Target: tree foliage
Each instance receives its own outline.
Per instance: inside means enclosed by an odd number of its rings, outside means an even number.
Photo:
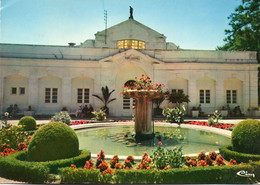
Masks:
[[[176,103],[177,107],[181,107],[180,106],[183,102],[187,103],[190,102],[189,96],[184,94],[183,91],[180,91],[176,92],[169,94],[168,99],[168,101],[172,103]]]
[[[218,50],[223,50],[234,51],[232,50],[241,51],[257,51],[259,56],[260,45],[259,41],[260,35],[260,23],[259,19],[260,15],[259,11],[260,1],[258,0],[242,0],[242,4],[240,5],[235,9],[235,13],[233,13],[227,18],[230,20],[229,24],[231,27],[231,29],[224,30],[227,37],[224,40],[226,43],[222,46],[217,47]]]
[[[113,90],[109,92],[109,89],[106,85],[104,88],[103,86],[101,90],[102,92],[102,96],[101,96],[94,94],[92,95],[102,101],[104,103],[104,107],[102,107],[103,111],[104,109],[107,115],[109,114],[109,110],[107,106],[109,103],[117,99],[115,98],[110,99],[111,94],[116,90],[114,88]]]

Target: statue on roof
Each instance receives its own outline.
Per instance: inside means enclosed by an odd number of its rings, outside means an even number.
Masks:
[[[130,15],[129,19],[133,19],[133,9],[130,5]]]

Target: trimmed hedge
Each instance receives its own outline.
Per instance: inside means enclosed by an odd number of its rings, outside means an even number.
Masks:
[[[74,168],[66,167],[68,168],[64,168],[60,169],[61,179],[61,183],[77,184],[84,183],[88,183],[86,182],[92,183],[96,183],[101,181],[101,174],[99,170],[95,169],[91,170],[80,168]]]
[[[74,130],[70,127],[64,123],[56,122],[50,122],[43,126],[38,129],[33,136],[29,144],[28,149],[28,159],[31,161],[49,161],[61,159],[74,157],[79,155],[79,143],[78,138]]]
[[[228,145],[225,145],[220,147],[219,150],[221,155],[227,160],[234,159],[238,162],[248,162],[249,160],[256,161],[260,161],[260,155],[258,155],[243,153],[237,152],[232,150],[232,144]]]
[[[256,155],[260,154],[260,149],[259,145],[260,141],[260,120],[248,119],[240,122],[235,126],[232,132],[231,140],[232,142],[233,150],[239,152],[251,154],[256,154]]]
[[[180,168],[165,170],[116,170],[112,179],[113,180],[106,183],[129,184],[138,184],[142,183],[153,184],[176,184],[174,183],[187,184],[191,183],[194,184],[212,184],[219,183],[223,184],[230,183],[252,183],[256,182],[256,179],[241,177],[235,174],[241,170],[245,170],[249,173],[256,173],[255,169],[259,168],[259,164],[254,164],[255,166],[246,164],[248,165],[221,166],[202,167],[184,168]],[[62,183],[93,183],[102,183],[102,177],[101,173],[96,170],[83,169],[75,168],[64,168],[60,170],[61,175]]]
[[[48,181],[50,171],[47,166],[41,165],[43,164],[29,162],[17,160],[16,157],[20,155],[21,152],[6,156],[8,157],[0,157],[0,176],[6,178],[14,180],[27,182],[32,183],[42,183]]]
[[[78,166],[83,166],[87,160],[89,160],[91,155],[89,151],[82,151],[80,155],[75,157],[64,159],[57,160],[53,161],[43,162],[35,162],[27,161],[27,151],[22,151],[17,153],[16,153],[6,157],[0,157],[0,176],[10,179],[27,182],[34,183],[41,183],[46,182],[48,181],[50,177],[50,173],[57,173],[59,168],[67,167],[71,165],[71,164],[75,164]]]
[[[23,117],[19,120],[18,125],[21,125],[24,131],[28,131],[35,130],[36,128],[36,121],[33,117],[29,116],[24,116],[26,117]]]

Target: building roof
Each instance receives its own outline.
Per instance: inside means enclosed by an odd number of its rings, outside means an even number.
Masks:
[[[108,28],[107,31],[107,32],[112,29],[119,28],[126,26],[126,25],[131,27],[136,26],[142,28],[146,30],[148,30],[153,33],[151,34],[157,35],[157,37],[160,37],[166,39],[166,38],[167,37],[162,34],[141,23],[133,19],[129,18],[129,19],[120,23],[115,25]],[[106,34],[105,33],[106,30],[102,30],[102,31],[96,33],[95,36],[102,35],[102,36]]]

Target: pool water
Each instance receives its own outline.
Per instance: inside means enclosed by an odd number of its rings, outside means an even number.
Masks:
[[[155,130],[156,136],[154,139],[142,141],[135,141],[134,136],[134,126],[117,126],[115,127],[98,128],[94,128],[78,131],[77,130],[77,134],[79,139],[79,145],[80,149],[90,150],[92,154],[97,154],[102,148],[106,154],[113,155],[126,155],[141,156],[146,151],[150,156],[158,145],[158,141],[162,141],[162,147],[166,149],[172,149],[176,146],[177,147],[182,147],[184,154],[194,154],[198,153],[203,150],[205,152],[218,150],[220,146],[232,143],[231,142],[230,138],[217,134],[210,132],[204,131],[197,129],[193,129],[170,127],[155,126]]]

